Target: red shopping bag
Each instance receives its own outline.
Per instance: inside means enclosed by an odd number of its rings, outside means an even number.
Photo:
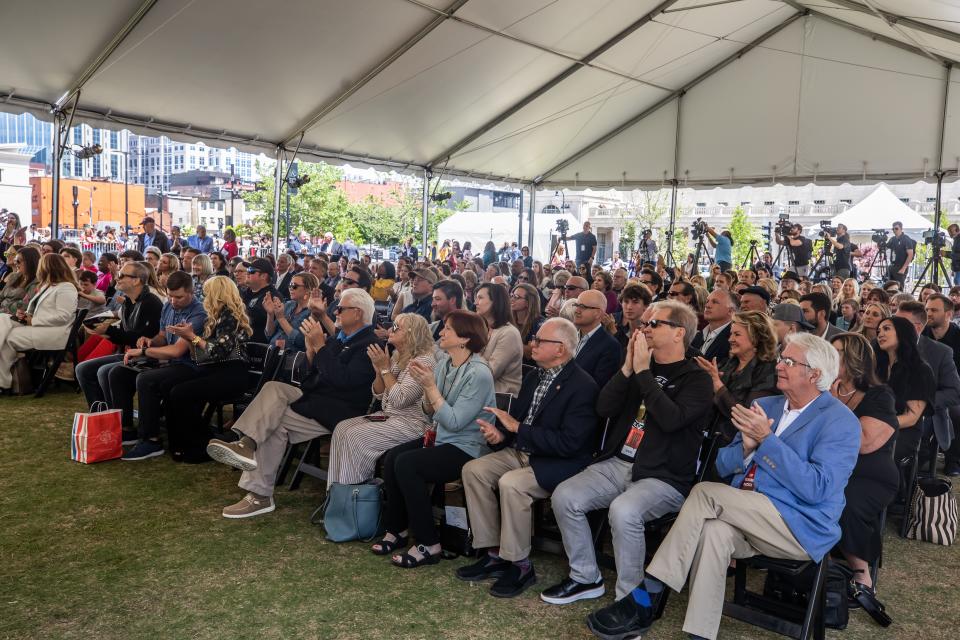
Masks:
[[[123,454],[122,443],[121,410],[106,409],[87,413],[77,412],[73,421],[71,444],[71,459],[83,463],[92,463],[120,458]]]

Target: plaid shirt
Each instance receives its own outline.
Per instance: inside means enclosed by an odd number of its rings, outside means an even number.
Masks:
[[[527,414],[523,420],[523,424],[530,425],[538,409],[550,386],[566,364],[565,363],[549,369],[539,369],[540,381],[535,391],[529,408]]]

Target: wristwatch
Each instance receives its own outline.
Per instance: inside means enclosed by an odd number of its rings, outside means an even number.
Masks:
[[[195,346],[198,346],[201,340],[200,336],[196,336],[191,340],[191,344]]]
[[[388,369],[381,369],[380,372],[381,377],[385,377],[387,375],[391,373],[392,372]]]

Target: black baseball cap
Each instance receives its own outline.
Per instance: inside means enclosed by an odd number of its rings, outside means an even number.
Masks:
[[[770,294],[765,288],[757,286],[749,286],[739,292],[741,296],[748,294],[752,294],[760,297],[765,301],[768,305],[770,301]]]
[[[274,278],[275,272],[273,266],[270,261],[264,258],[257,258],[251,262],[248,268],[249,273],[259,272],[267,274],[270,278]]]

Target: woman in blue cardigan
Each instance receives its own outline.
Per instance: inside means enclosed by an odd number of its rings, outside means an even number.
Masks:
[[[457,309],[446,316],[438,347],[446,354],[440,357],[434,370],[417,363],[410,363],[410,373],[424,388],[424,412],[432,416],[434,427],[424,437],[393,448],[386,455],[383,472],[387,502],[384,538],[371,548],[376,555],[387,555],[407,545],[410,533],[418,543],[405,552],[394,555],[392,561],[397,567],[410,568],[439,562],[441,548],[427,485],[457,480],[465,463],[488,452],[486,442],[480,432],[477,418],[492,421],[493,417],[482,408],[495,405],[494,381],[489,367],[480,355],[487,342],[488,326],[478,314]]]

